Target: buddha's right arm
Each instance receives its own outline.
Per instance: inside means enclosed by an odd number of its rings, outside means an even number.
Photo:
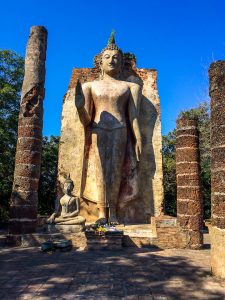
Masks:
[[[89,113],[90,109],[91,95],[91,91],[89,86],[87,83],[83,85],[83,90],[82,88],[79,79],[75,90],[75,104],[81,121],[84,126],[88,126],[90,124],[91,120],[90,114]]]
[[[77,108],[77,109],[79,116],[81,122],[85,127],[89,125],[91,121],[90,117],[88,113],[85,108],[86,107],[80,107],[82,108]]]

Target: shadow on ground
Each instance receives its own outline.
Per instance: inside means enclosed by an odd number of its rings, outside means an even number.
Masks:
[[[0,299],[7,299],[126,299],[225,299],[225,294],[221,286],[210,277],[209,260],[209,254],[208,250],[197,251],[179,250],[153,251],[145,249],[128,249],[115,252],[104,251],[88,252],[84,252],[73,251],[64,253],[58,252],[54,252],[50,254],[42,253],[36,248],[13,248],[1,250],[0,255],[1,264],[0,275]]]

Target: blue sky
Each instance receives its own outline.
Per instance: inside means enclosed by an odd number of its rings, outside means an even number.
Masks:
[[[103,1],[50,0],[28,1],[4,1],[0,0],[1,13],[0,24],[1,32],[0,49],[11,49],[24,56],[30,26],[37,25],[44,25],[48,31],[48,44],[46,68],[46,96],[44,102],[44,135],[60,135],[60,121],[63,97],[66,92],[73,67],[92,67],[93,57],[105,46],[112,28],[116,30],[116,42],[124,52],[130,51],[137,55],[137,66],[144,68],[154,68],[158,70],[158,87],[161,100],[162,122],[163,135],[174,128],[177,115],[183,109],[194,107],[200,102],[208,99],[208,67],[213,60],[225,59],[225,0],[167,0],[153,0],[125,1],[121,0]]]

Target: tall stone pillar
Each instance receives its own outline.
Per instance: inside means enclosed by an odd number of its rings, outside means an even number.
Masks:
[[[47,30],[41,26],[31,26],[30,34],[26,50],[25,69],[25,74],[22,89],[18,126],[18,139],[17,144],[15,166],[13,188],[10,203],[10,213],[9,232],[17,234],[34,232],[36,228],[37,218],[38,190],[38,186],[40,174],[42,142],[43,112],[43,102],[45,91],[44,87],[45,77],[45,66],[47,43]]]
[[[212,214],[212,227],[210,228],[211,242],[211,265],[213,274],[220,277],[225,278],[225,61],[218,61],[211,64],[209,71],[209,75],[210,85],[209,92],[211,99],[211,192]]]
[[[203,225],[203,209],[201,188],[200,179],[200,167],[199,144],[199,137],[196,120],[185,118],[177,120],[176,158],[177,188],[177,216],[178,222],[182,228],[186,231],[188,240],[187,241],[187,248],[193,249],[197,249],[201,248],[203,241],[202,227]]]

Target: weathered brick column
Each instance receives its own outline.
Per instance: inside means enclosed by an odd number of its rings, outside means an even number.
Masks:
[[[197,126],[197,121],[192,119],[182,118],[177,121],[176,159],[177,187],[177,216],[178,222],[183,230],[185,230],[187,234],[187,248],[196,249],[202,248],[203,240],[202,228],[203,224],[203,209],[200,176],[200,167],[199,144],[199,136]]]
[[[16,156],[13,187],[10,204],[10,212],[9,233],[28,233],[35,232],[37,220],[38,186],[40,174],[42,140],[43,114],[43,101],[45,92],[44,88],[45,76],[45,66],[47,42],[47,32],[45,28],[40,26],[31,27],[30,34],[26,50],[25,73],[22,89],[21,101],[18,126],[18,136]]]
[[[212,214],[212,227],[210,228],[211,242],[211,261],[212,271],[214,275],[225,278],[225,61],[218,61],[211,64],[209,71],[210,87],[209,92],[211,99],[211,192]]]

